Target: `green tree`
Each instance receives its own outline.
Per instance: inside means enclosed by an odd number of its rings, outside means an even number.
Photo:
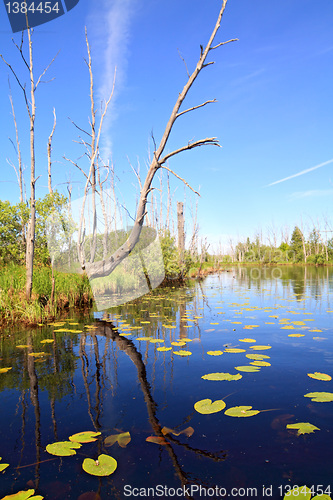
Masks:
[[[26,223],[29,217],[28,208],[23,202],[16,205],[11,205],[9,201],[0,201],[0,261],[4,263],[14,262],[15,263],[20,263],[24,261],[25,251],[25,242],[22,235],[22,220]]]
[[[300,262],[304,260],[304,238],[303,234],[298,226],[295,226],[295,227],[292,234],[290,244],[290,248],[292,251],[294,255],[293,256],[295,262]]]

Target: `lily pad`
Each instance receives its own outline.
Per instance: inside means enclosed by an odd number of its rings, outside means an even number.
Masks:
[[[199,401],[194,404],[194,408],[198,413],[205,414],[209,414],[216,413],[222,410],[226,407],[226,403],[222,400],[217,400],[213,402],[212,401],[211,399],[204,399]]]
[[[312,392],[307,394],[303,396],[311,398],[312,401],[319,402],[329,402],[333,401],[333,393],[327,392]]]
[[[119,446],[123,448],[125,448],[130,441],[131,441],[131,437],[129,432],[123,432],[125,433],[120,433],[115,435],[111,435],[104,439],[104,445],[107,447],[111,446],[116,442],[118,442]]]
[[[86,458],[83,462],[82,466],[83,470],[89,474],[96,476],[108,476],[112,474],[116,470],[117,466],[117,461],[112,457],[108,455],[101,454],[96,461],[90,458]]]
[[[1,465],[0,463],[0,472],[4,471],[4,470],[10,465],[6,463],[2,463]],[[0,457],[0,462],[2,459],[2,457]]]
[[[311,378],[324,381],[329,381],[333,378],[330,375],[318,372],[313,372],[315,373],[308,373],[307,375]]]
[[[177,431],[173,429],[171,429],[167,427],[163,427],[162,430],[161,430],[164,435],[167,434],[172,434],[176,436],[178,436],[182,434],[184,434],[188,437],[190,437],[193,435],[194,431],[193,427],[189,426],[181,431]]]
[[[166,445],[169,443],[163,438],[165,437],[157,436],[148,436],[146,439],[147,442],[149,442],[160,445]]]
[[[260,367],[258,366],[242,365],[244,366],[236,366],[235,369],[239,371],[248,372],[256,372],[260,371]]]
[[[224,352],[231,353],[237,353],[246,352],[246,350],[245,349],[235,348],[226,348]]]
[[[263,354],[246,354],[246,357],[253,360],[257,360],[268,359],[271,357]]]
[[[34,489],[30,489],[25,491],[21,491],[17,493],[9,495],[7,495],[0,500],[28,500],[26,499],[33,500],[43,500],[44,497],[40,495],[33,496],[35,491]]]
[[[235,406],[237,407],[232,407],[226,410],[224,413],[229,416],[236,417],[248,417],[253,416],[261,412],[257,410],[252,410],[252,406]]]
[[[54,339],[45,339],[39,342],[43,344],[49,343],[53,343],[54,341]]]
[[[319,494],[312,498],[312,500],[332,500],[330,496],[326,494]]]
[[[242,374],[237,374],[233,375],[233,374],[221,372],[217,372],[215,373],[210,373],[202,376],[201,378],[206,380],[219,381],[225,380],[227,381],[238,380],[242,378]]]
[[[186,342],[180,341],[176,342],[178,341],[175,341],[171,342],[171,345],[176,346],[182,346],[186,345]]]
[[[284,495],[283,500],[289,500],[293,498],[297,498],[299,500],[310,500],[311,496],[311,490],[305,486],[300,486],[294,488]]]
[[[60,456],[68,456],[75,455],[76,453],[75,449],[79,449],[82,445],[79,443],[68,441],[65,441],[61,442],[57,442],[50,444],[46,446],[46,451],[51,454],[53,455]]]
[[[180,350],[178,351],[173,351],[173,353],[178,355],[181,356],[188,356],[192,355],[192,352],[185,350]]]
[[[256,342],[256,341],[255,339],[247,338],[242,338],[244,339],[239,339],[239,341],[244,342],[250,342],[248,343]]]
[[[316,430],[320,430],[319,428],[307,422],[301,422],[299,423],[291,424],[287,424],[286,427],[288,429],[296,429],[298,430],[297,435],[312,433]]]
[[[12,367],[3,367],[5,368],[0,368],[0,373],[5,373],[12,369]]]
[[[172,349],[171,347],[167,347],[163,346],[164,347],[159,347],[158,346],[157,351],[167,352],[166,351],[172,350]]]
[[[263,345],[253,345],[255,346],[250,346],[251,349],[258,350],[267,350],[271,348],[271,346]]]
[[[214,350],[216,351],[207,351],[207,354],[213,356],[219,356],[223,354],[223,351],[219,350]]]
[[[101,435],[101,432],[84,431],[70,436],[69,439],[72,442],[83,443],[87,443],[97,441],[97,436]]]
[[[256,360],[249,363],[252,365],[257,366],[271,366],[271,363],[264,361],[260,360]]]

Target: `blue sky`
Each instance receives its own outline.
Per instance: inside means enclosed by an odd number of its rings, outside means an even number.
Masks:
[[[201,73],[185,103],[185,109],[213,98],[219,101],[179,118],[170,138],[168,151],[184,146],[188,141],[217,136],[223,148],[207,147],[184,153],[170,160],[169,166],[201,194],[198,205],[200,232],[213,245],[252,236],[259,230],[265,235],[270,227],[278,228],[303,223],[305,229],[311,227],[311,219],[323,223],[325,216],[332,222],[333,174],[333,5],[331,1],[289,0],[229,0],[216,41],[239,39],[212,52],[210,58],[216,62]],[[151,132],[158,143],[176,99],[187,79],[185,66],[179,55],[178,49],[191,71],[195,68],[201,45],[205,45],[216,21],[221,2],[216,0],[187,0],[162,2],[155,0],[80,0],[78,6],[62,17],[35,29],[33,38],[36,76],[40,73],[56,53],[60,52],[44,79],[52,81],[40,85],[37,93],[36,144],[37,176],[37,197],[47,193],[47,162],[46,145],[53,123],[52,108],[56,109],[57,125],[53,141],[53,183],[65,194],[68,180],[73,183],[73,198],[82,196],[83,175],[63,160],[63,154],[75,160],[85,151],[73,141],[78,140],[78,133],[68,117],[87,130],[90,110],[88,72],[84,60],[86,53],[84,30],[87,26],[92,52],[97,106],[111,91],[115,65],[117,71],[114,97],[106,120],[102,141],[103,155],[112,157],[116,172],[118,195],[133,216],[138,186],[127,159],[135,166],[140,162],[142,177],[145,172],[149,154],[153,149]],[[18,124],[28,187],[29,157],[29,126],[22,96],[13,77],[4,63],[0,61],[1,130],[0,139],[0,198],[18,202],[19,192],[14,171],[5,159],[17,160],[9,138],[16,140],[8,95],[8,74],[10,79]],[[24,82],[27,77],[11,38],[20,41],[20,34],[12,35],[3,4],[0,19],[0,52],[13,66]],[[172,181],[173,202],[184,200],[184,185],[176,179]],[[191,218],[190,207],[196,203],[195,196],[186,190],[186,216],[190,226]]]

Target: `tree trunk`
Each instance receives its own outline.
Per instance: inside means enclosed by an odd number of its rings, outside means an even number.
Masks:
[[[184,223],[183,202],[177,202],[177,211],[178,233],[178,245],[179,253],[180,267],[182,268],[184,261],[185,240],[184,225]]]

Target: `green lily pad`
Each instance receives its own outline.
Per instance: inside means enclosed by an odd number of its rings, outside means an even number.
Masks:
[[[104,439],[104,445],[108,447],[113,445],[116,442],[118,442],[119,446],[123,448],[125,448],[130,441],[131,441],[131,437],[129,432],[123,432],[125,433],[120,433],[115,435],[111,435]]]
[[[251,365],[258,366],[271,366],[271,363],[264,361],[260,360],[256,360],[252,362],[250,362]]]
[[[68,441],[65,441],[61,442],[57,442],[50,444],[46,446],[46,451],[51,454],[53,455],[60,456],[68,456],[75,455],[76,453],[75,449],[79,449],[82,445],[79,443]]]
[[[86,458],[83,462],[82,466],[83,470],[89,474],[97,476],[108,476],[112,474],[116,470],[117,466],[117,461],[112,457],[108,455],[101,454],[96,461],[90,458]]]
[[[330,496],[326,494],[319,494],[321,495],[317,495],[310,500],[332,500]]]
[[[4,471],[9,465],[10,464],[2,463],[4,464],[0,464],[0,472]],[[2,459],[2,457],[0,457],[0,462]]]
[[[229,373],[217,372],[215,373],[210,373],[202,376],[201,378],[207,380],[220,381],[225,380],[230,381],[234,380],[238,380],[242,378],[242,374],[237,374],[233,375]]]
[[[223,351],[219,350],[216,350],[212,351],[207,351],[207,354],[213,356],[219,356],[223,354]]]
[[[246,350],[245,349],[235,348],[226,348],[224,352],[231,353],[237,353],[246,352]]]
[[[319,428],[307,422],[299,422],[301,423],[289,424],[285,427],[288,429],[296,429],[298,430],[297,435],[299,435],[309,433],[313,433],[315,429],[316,430],[320,430]]]
[[[255,346],[250,346],[251,349],[256,350],[267,350],[271,348],[271,346],[265,345],[253,345]]]
[[[333,401],[333,393],[327,392],[313,392],[305,394],[304,397],[310,397],[312,401],[319,402],[329,402]]]
[[[311,490],[305,486],[299,486],[301,487],[296,487],[291,490],[286,494],[284,495],[283,500],[289,500],[293,498],[297,498],[300,500],[310,500],[311,496]]]
[[[235,369],[239,371],[250,372],[256,372],[260,371],[260,367],[259,366],[255,366],[246,365],[242,366],[236,366]]]
[[[204,399],[199,401],[194,404],[194,409],[198,412],[202,414],[209,414],[216,413],[224,409],[226,405],[226,403],[222,400],[217,400],[213,402],[212,401],[211,399]]]
[[[271,357],[263,354],[246,354],[246,357],[253,360],[257,360],[268,359]]]
[[[237,407],[232,407],[226,410],[224,413],[229,416],[236,417],[248,417],[253,416],[261,412],[257,410],[251,410],[253,406],[235,406]]]
[[[324,381],[329,381],[333,378],[330,375],[318,372],[313,372],[315,373],[308,373],[307,375],[311,378]]]
[[[69,439],[72,442],[83,443],[87,443],[97,441],[97,436],[101,435],[101,432],[97,432],[85,431],[70,436]]]
[[[32,496],[34,494],[35,490],[34,489],[30,489],[25,491],[21,491],[15,494],[7,495],[0,500],[28,500],[26,499],[33,500],[43,500],[44,497],[40,495]]]
[[[49,343],[53,343],[54,341],[54,339],[45,339],[39,342],[43,344]]]
[[[180,350],[178,351],[173,351],[173,355],[174,354],[181,356],[188,356],[192,355],[192,352],[185,350]]]
[[[163,346],[164,347],[159,347],[158,346],[157,351],[166,352],[172,350],[172,348],[171,347],[167,347]]]

